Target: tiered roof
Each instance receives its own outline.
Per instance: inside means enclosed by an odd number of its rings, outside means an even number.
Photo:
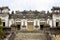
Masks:
[[[47,19],[47,15],[48,17],[47,13],[43,12],[35,11],[26,11],[18,12],[17,10],[16,14],[10,14],[10,18],[13,18],[18,19],[16,18],[23,19],[41,19],[42,18]]]

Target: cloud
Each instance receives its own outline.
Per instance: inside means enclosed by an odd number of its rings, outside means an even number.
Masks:
[[[60,6],[60,0],[0,0],[0,6],[9,6],[11,10],[40,10],[38,11],[42,10],[46,10],[46,11],[51,9],[51,7],[56,6]]]

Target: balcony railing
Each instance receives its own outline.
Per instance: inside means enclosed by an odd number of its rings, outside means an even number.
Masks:
[[[40,26],[36,25],[35,28],[38,28]]]
[[[21,27],[26,28],[26,26],[24,25]]]

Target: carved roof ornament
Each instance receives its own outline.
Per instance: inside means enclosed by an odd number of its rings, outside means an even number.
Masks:
[[[10,11],[9,7],[7,5],[6,7],[2,7],[2,11],[4,9],[8,9]]]
[[[60,10],[60,7],[53,7],[51,10],[53,11],[58,10]]]

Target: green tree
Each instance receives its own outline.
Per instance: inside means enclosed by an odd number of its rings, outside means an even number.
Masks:
[[[2,39],[4,35],[2,24],[1,17],[0,20],[0,40],[2,40]]]

